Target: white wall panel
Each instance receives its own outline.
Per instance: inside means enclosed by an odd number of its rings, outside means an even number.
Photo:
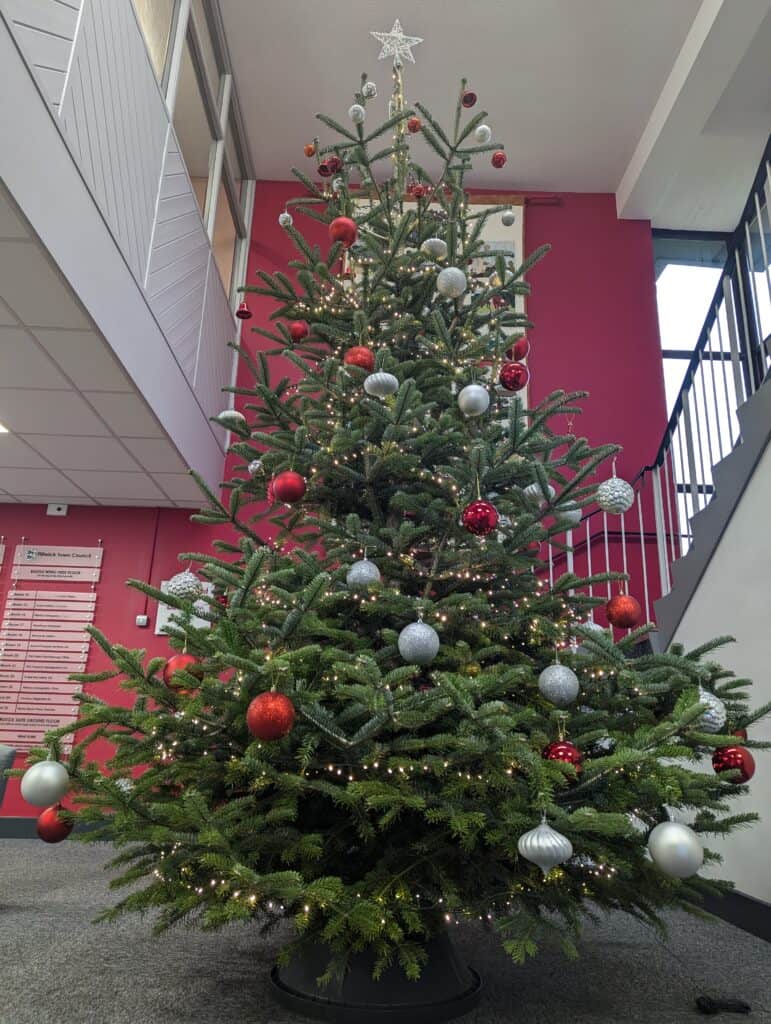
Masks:
[[[33,69],[44,94],[53,107],[57,107],[60,103],[70,57],[76,33],[81,0],[0,0],[0,10],[6,19],[28,63]]]
[[[227,346],[236,338],[236,325],[215,264],[212,257],[208,269],[203,317],[201,324],[194,388],[197,397],[207,416],[211,417],[230,404],[230,396],[222,394],[222,389],[230,384],[231,372],[234,352]],[[215,428],[224,442],[225,432]]]

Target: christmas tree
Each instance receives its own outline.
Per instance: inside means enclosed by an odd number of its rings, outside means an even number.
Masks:
[[[719,859],[701,841],[753,820],[754,814],[728,814],[728,804],[751,775],[753,759],[736,735],[770,709],[749,710],[746,687],[709,657],[725,637],[691,652],[639,653],[649,625],[625,632],[596,628],[588,580],[568,572],[550,585],[540,553],[544,541],[566,545],[566,531],[596,499],[615,512],[626,507],[628,487],[602,468],[616,452],[553,426],[580,413],[580,393],[555,392],[532,409],[524,403],[528,320],[518,304],[539,251],[516,267],[506,253],[486,252],[480,235],[488,218],[510,218],[509,208],[468,205],[463,183],[475,159],[502,166],[506,158],[464,81],[451,132],[402,92],[402,52],[396,52],[389,117],[371,125],[376,88],[365,75],[344,123],[319,114],[330,140],[306,145],[316,173],[295,172],[303,192],[279,217],[297,252],[289,273],[261,274],[251,292],[275,300],[274,327],[255,330],[272,344],[256,356],[240,350],[254,377],[251,388],[235,388],[241,410],[219,417],[232,431],[233,474],[220,497],[201,484],[208,503],[195,520],[224,528],[215,552],[182,554],[197,566],[164,595],[141,581],[131,585],[177,609],[169,631],[174,657],[147,659],[92,630],[134,699],[128,708],[104,703],[95,685],[112,674],[77,676],[91,688],[79,697],[85,737],[74,746],[67,767],[86,841],[107,840],[119,847],[117,884],[142,883],[103,916],[153,909],[157,930],[185,921],[212,928],[248,919],[269,927],[289,918],[297,928],[295,946],[321,945],[330,978],[361,950],[370,952],[376,977],[396,963],[410,979],[421,975],[430,941],[451,920],[489,920],[515,962],[553,939],[572,955],[582,914],[589,903],[657,922],[661,908],[697,905],[703,894],[726,886],[697,877],[700,864]],[[27,792],[52,803],[69,783],[50,759],[26,772]],[[329,224],[327,251],[308,243],[296,224],[303,217]],[[623,592],[607,614],[619,625],[635,624],[640,607]],[[46,839],[63,838],[73,819],[53,806],[41,828]],[[274,356],[290,360],[302,374],[299,383],[270,378]],[[442,169],[430,176],[412,156],[416,140],[437,157]],[[115,746],[106,768],[88,757],[97,737]],[[666,807],[690,811],[692,826],[669,822]],[[266,519],[281,531],[273,544],[262,541]],[[54,756],[68,728],[49,734]],[[199,576],[215,585],[212,597],[202,594]],[[714,754],[715,773],[699,764]]]

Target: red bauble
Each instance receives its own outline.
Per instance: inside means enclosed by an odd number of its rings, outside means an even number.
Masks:
[[[295,718],[295,710],[292,701],[284,695],[276,692],[265,692],[254,698],[249,705],[246,714],[246,722],[249,732],[258,739],[265,740],[277,740],[288,734],[292,728]]]
[[[519,361],[527,357],[530,350],[530,345],[528,339],[525,337],[516,341],[506,352],[506,358]]]
[[[462,92],[461,101],[464,108],[471,108],[477,103],[477,94],[470,90]]]
[[[356,366],[368,372],[374,370],[375,360],[374,352],[369,348],[365,346],[354,346],[346,351],[343,360],[344,364],[351,366]]]
[[[738,728],[732,731],[732,735],[745,740],[748,738],[747,730],[744,728]]]
[[[183,670],[198,677],[202,675],[199,661],[194,655],[184,653],[174,655],[168,659],[163,669],[163,680],[166,686],[183,695],[190,694],[192,690],[176,683],[174,679],[175,673]],[[195,666],[199,666],[196,670]]]
[[[408,188],[408,195],[414,198],[419,199],[425,197],[429,191],[428,187],[421,183],[415,183]]]
[[[416,116],[412,116],[406,121],[407,130],[413,134],[419,133],[422,129],[422,122],[420,118]]]
[[[287,329],[293,341],[298,342],[302,340],[309,335],[309,325],[303,320],[289,322]]]
[[[502,295],[496,295],[492,297],[491,303],[494,309],[499,309],[504,307],[507,305],[507,301]]]
[[[314,156],[316,152],[316,147],[314,143],[309,143],[305,145],[303,150],[306,157],[310,158]]]
[[[505,165],[507,161],[506,153],[502,150],[498,150],[492,154],[491,161],[493,167],[499,169]]]
[[[73,829],[73,823],[64,820],[59,816],[62,809],[61,804],[57,804],[45,809],[39,816],[37,820],[37,833],[40,839],[48,843],[57,843],[66,839]]]
[[[346,249],[355,243],[358,233],[358,228],[356,222],[351,218],[343,216],[333,219],[329,226],[329,234],[330,240],[334,243],[341,242]]]
[[[640,604],[634,597],[624,594],[620,594],[611,598],[606,605],[606,615],[609,622],[614,626],[621,628],[630,628],[635,626],[640,620],[642,616],[642,610]]]
[[[299,500],[306,494],[306,481],[299,473],[290,470],[279,473],[272,481],[272,491],[275,499],[291,505]]]
[[[325,178],[330,177],[333,173],[332,167],[328,160],[321,160],[317,166],[317,170],[320,176]]]
[[[343,169],[343,161],[339,156],[332,154],[325,159],[332,173],[337,173]]]
[[[503,388],[509,391],[518,391],[525,387],[529,378],[529,372],[526,366],[519,362],[506,362],[501,368],[499,375],[499,382]]]
[[[246,320],[251,319],[253,315],[245,301],[241,301],[235,314],[236,317],[242,320]]]
[[[479,499],[466,506],[462,513],[462,524],[470,533],[480,536],[487,535],[495,529],[499,520],[499,515],[495,507],[487,501]]]
[[[583,758],[583,754],[575,745],[568,741],[563,739],[549,743],[542,751],[542,755],[544,759],[560,761],[571,764],[575,767],[577,772],[581,772],[581,766]]]
[[[737,784],[748,782],[753,776],[755,772],[755,761],[749,750],[738,745],[733,745],[727,747],[719,748],[714,751],[712,758],[713,767],[716,773],[731,771],[740,771],[740,777],[733,781]]]
[[[273,481],[271,480],[267,482],[266,491],[266,499],[271,505],[275,503],[276,499],[274,494]]]

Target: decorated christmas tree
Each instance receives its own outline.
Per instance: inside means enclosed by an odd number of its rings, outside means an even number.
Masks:
[[[537,251],[517,267],[505,252],[486,251],[481,235],[490,217],[510,224],[509,206],[471,206],[463,185],[475,159],[503,167],[506,157],[464,81],[449,132],[420,104],[405,100],[401,67],[416,42],[397,26],[380,38],[393,61],[393,88],[387,120],[373,117],[378,89],[365,75],[345,120],[318,115],[328,138],[305,145],[314,172],[295,171],[302,193],[278,218],[298,252],[287,273],[261,273],[251,292],[274,300],[273,327],[254,329],[271,343],[255,356],[240,346],[254,383],[234,389],[239,410],[218,417],[231,431],[232,476],[194,518],[224,529],[215,552],[182,554],[196,564],[164,595],[141,581],[131,585],[177,609],[169,630],[173,656],[149,660],[92,630],[134,699],[126,708],[100,701],[98,684],[111,674],[85,675],[78,729],[90,726],[65,767],[55,761],[64,728],[49,735],[54,757],[29,769],[23,783],[29,799],[54,804],[71,784],[85,841],[107,840],[118,846],[119,882],[135,885],[104,917],[152,909],[157,930],[185,921],[208,929],[247,920],[269,927],[290,919],[296,931],[284,961],[321,951],[321,981],[338,978],[363,952],[374,976],[421,977],[447,921],[484,919],[516,962],[553,939],[570,955],[587,904],[657,921],[661,908],[698,905],[701,895],[724,886],[697,876],[702,863],[719,859],[702,844],[755,818],[727,810],[753,772],[752,756],[737,735],[769,709],[749,710],[747,686],[710,659],[721,639],[695,650],[652,654],[642,643],[650,627],[599,630],[588,580],[567,572],[550,585],[541,554],[545,543],[568,545],[567,531],[595,501],[613,514],[630,506],[632,488],[608,473],[616,445],[596,446],[553,425],[579,415],[581,394],[559,391],[527,409],[527,319],[520,304]],[[619,576],[620,593],[606,608],[611,624],[636,627],[642,612]],[[53,806],[44,812],[40,835],[52,841],[67,835],[74,816]],[[329,246],[310,245],[299,227],[305,217],[328,225]],[[88,754],[97,737],[110,740],[115,752],[105,766]],[[274,379],[278,359],[292,361],[301,379]],[[429,176],[412,151],[432,153],[439,168]],[[673,807],[686,812],[691,826],[668,820]],[[266,544],[268,522],[280,532]]]

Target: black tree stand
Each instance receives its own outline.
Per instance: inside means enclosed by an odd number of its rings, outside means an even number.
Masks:
[[[403,1024],[435,1024],[453,1019],[468,1012],[478,1004],[482,985],[477,972],[462,963],[447,934],[443,931],[427,943],[429,958],[417,982],[408,980],[399,966],[390,967],[377,982],[372,977],[374,956],[370,953],[355,954],[345,975],[322,989],[317,986],[316,979],[325,972],[329,953],[321,944],[296,955],[287,967],[274,967],[271,976],[274,996],[283,1006],[313,1019],[343,1024],[382,1024],[399,1020]]]

